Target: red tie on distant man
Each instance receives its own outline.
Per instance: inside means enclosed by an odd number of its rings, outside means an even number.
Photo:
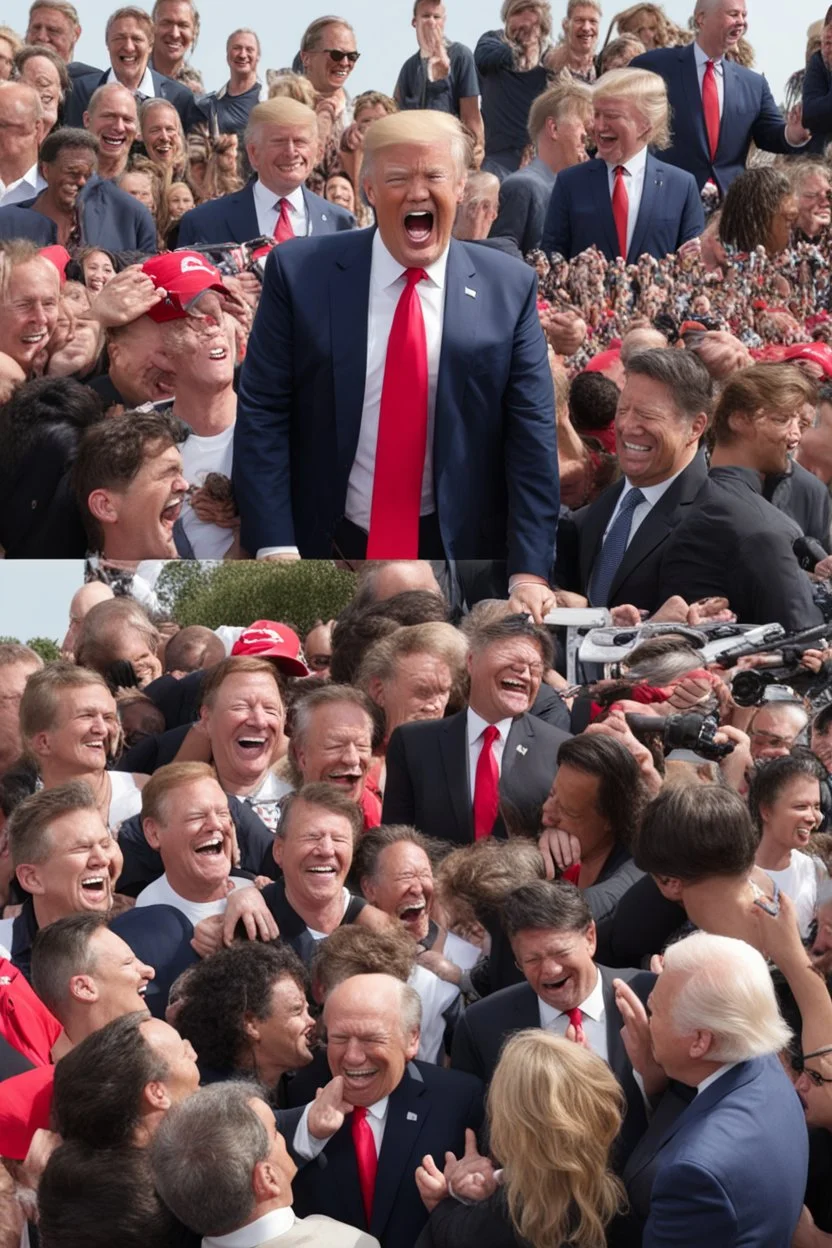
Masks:
[[[583,1029],[582,1025],[583,1017],[583,1013],[580,1007],[576,1007],[566,1011],[569,1020],[569,1024],[574,1027],[576,1035],[576,1041],[580,1041],[583,1035]]]
[[[490,836],[499,811],[499,771],[492,747],[500,734],[496,725],[488,725],[483,734],[483,742],[476,766],[473,809],[475,840],[479,840]]]
[[[627,254],[627,241],[629,206],[629,198],[625,180],[625,168],[620,165],[615,167],[612,197],[612,208],[618,243],[618,254],[626,260]]]
[[[351,1120],[351,1131],[356,1155],[360,1189],[368,1230],[371,1223],[374,1194],[378,1165],[378,1160],[374,1136],[367,1120],[367,1107],[357,1106],[353,1110]]]
[[[291,224],[288,200],[284,197],[279,200],[279,216],[274,229],[274,238],[278,244],[288,241],[294,238],[295,234]]]
[[[714,63],[712,60],[707,60],[705,67],[702,89],[703,108],[711,162],[715,157],[719,141],[720,125],[720,117],[719,102]]]
[[[424,320],[417,285],[428,277],[423,269],[411,268],[404,272],[406,283],[397,303],[388,342],[381,400],[374,471],[370,525],[366,555],[368,559],[416,559],[418,555],[422,483],[427,442],[428,412],[428,358]]]

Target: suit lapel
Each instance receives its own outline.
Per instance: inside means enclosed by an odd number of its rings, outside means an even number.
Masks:
[[[370,273],[374,230],[359,231],[354,241],[352,237],[332,266],[329,284],[329,310],[332,350],[332,378],[339,487],[339,497],[346,497],[348,478],[355,458],[362,416],[366,379]]]
[[[606,163],[598,158],[589,163],[594,178],[593,196],[600,226],[603,229],[609,254],[615,258],[618,254],[618,238],[612,211],[612,203],[609,185],[609,176]]]
[[[580,578],[582,586],[587,587],[592,568],[599,553],[605,531],[625,484],[623,480],[605,491],[601,498],[589,508],[579,536],[579,548]]]
[[[473,811],[470,796],[470,781],[468,763],[467,724],[467,712],[463,711],[443,721],[440,737],[440,751],[449,797],[456,821],[463,834],[463,841],[473,840]]]
[[[229,232],[229,236],[240,242],[259,237],[260,232],[254,198],[253,182],[251,182],[230,200],[226,214],[227,227]]]
[[[459,422],[465,411],[464,398],[470,364],[475,352],[481,306],[488,293],[478,283],[476,264],[469,248],[453,239],[449,248],[445,279],[443,333],[438,375],[433,452],[435,495],[438,501],[441,490],[455,488],[446,482],[444,476],[446,465],[459,459],[453,452],[465,431],[459,428]],[[441,515],[444,509],[439,505],[438,510]]]
[[[403,1178],[411,1179],[419,1160],[412,1157],[431,1110],[431,1098],[425,1095],[425,1087],[417,1067],[409,1065],[399,1085],[390,1096],[382,1146],[379,1156],[370,1230],[371,1235],[381,1238],[392,1211]]]
[[[654,158],[648,151],[646,159],[645,171],[641,199],[628,255],[628,263],[636,263],[644,248],[644,244],[649,232],[658,199],[662,192],[663,183],[661,173]]]
[[[308,232],[309,236],[322,233],[322,225],[327,222],[327,217],[316,197],[313,196],[304,185],[302,192],[308,215]]]
[[[608,1064],[621,1085],[629,1069],[629,1062],[620,1034],[623,1023],[615,1002],[615,991],[613,987],[614,972],[600,965],[598,969],[602,982],[605,1016]]]
[[[514,1008],[511,1020],[510,1030],[513,1031],[540,1027],[540,1005],[538,997],[528,983],[524,983],[515,990]]]
[[[729,132],[731,125],[731,110],[735,107],[737,87],[736,66],[724,56],[722,61],[723,79],[723,104],[720,125],[719,138],[715,160],[719,157],[725,137]]]
[[[100,238],[104,215],[100,197],[95,190],[97,183],[92,181],[83,190],[79,198],[81,233],[82,240],[85,244],[90,243]]]
[[[698,141],[706,159],[710,161],[709,147],[705,125],[704,112],[693,43],[679,52],[679,59],[682,63],[682,77],[688,108],[688,116],[692,120]]]

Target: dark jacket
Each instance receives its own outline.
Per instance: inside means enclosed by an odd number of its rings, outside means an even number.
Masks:
[[[812,56],[807,65],[803,81],[802,116],[804,125],[813,132],[813,136],[826,136],[832,133],[832,76],[823,59],[821,52],[817,51]]]
[[[529,165],[506,178],[501,184],[498,215],[491,227],[490,238],[506,237],[512,240],[523,255],[540,246],[547,210],[557,175],[537,156]]]
[[[242,243],[258,238],[262,232],[258,224],[252,181],[240,190],[204,203],[184,214],[180,221],[177,242],[179,247],[231,242]],[[304,188],[303,194],[309,218],[309,237],[313,238],[354,229],[355,219],[349,212]]]
[[[154,88],[154,98],[163,98],[175,106],[186,133],[207,120],[194,95],[187,87],[151,69]],[[65,111],[65,125],[83,127],[83,115],[95,90],[109,81],[110,69],[86,74],[74,79],[71,92],[68,98]]]
[[[798,463],[793,462],[786,474],[766,476],[763,487],[763,497],[795,522],[806,536],[816,539],[828,553],[830,546],[830,524],[832,520],[832,503],[828,489],[820,480]]]
[[[95,177],[87,183],[78,195],[78,211],[82,244],[96,246],[113,253],[124,251],[136,251],[153,255],[158,251],[155,225],[147,207],[109,181]],[[38,241],[41,231],[40,222],[45,222],[50,232],[48,243],[57,242],[57,225],[35,209],[33,198],[18,206],[21,211],[29,210],[31,233],[22,234]],[[19,215],[7,218],[10,208],[0,208],[0,238],[22,236],[6,232],[23,228]]]

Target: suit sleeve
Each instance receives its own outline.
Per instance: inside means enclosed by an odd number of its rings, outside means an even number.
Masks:
[[[762,150],[780,153],[798,154],[803,152],[803,147],[794,148],[785,138],[785,121],[774,100],[767,82],[763,76],[760,106],[752,127],[752,137],[757,146]]]
[[[541,244],[541,248],[547,256],[558,252],[567,259],[572,259],[570,216],[568,193],[562,177],[558,177],[554,186],[546,215]]]
[[[274,249],[267,262],[263,290],[255,319],[241,376],[233,456],[233,483],[241,518],[241,544],[252,557],[263,547],[294,547],[295,543],[291,498],[290,452],[290,430],[293,372],[293,314],[291,296],[279,261],[279,249]]]
[[[679,229],[677,249],[687,242],[700,236],[705,228],[705,221],[702,201],[695,181],[691,174],[688,179],[687,193]]]
[[[416,814],[413,784],[407,763],[405,750],[400,731],[396,729],[391,736],[386,753],[386,777],[382,815],[382,824],[400,824],[415,826]]]
[[[184,213],[179,223],[178,244],[179,247],[185,247],[200,243],[194,215],[197,210],[194,209]]]
[[[804,78],[802,104],[804,125],[815,134],[825,135],[832,131],[832,78],[823,61],[821,54],[817,52],[811,57],[806,69]]]
[[[451,1068],[460,1071],[473,1075],[485,1082],[488,1076],[482,1057],[473,1035],[467,1012],[463,1012],[455,1027],[451,1055]]]
[[[489,237],[505,237],[513,239],[522,252],[531,206],[531,188],[520,179],[513,181],[509,180],[503,183],[500,192],[498,215],[489,232]]]
[[[823,622],[823,617],[812,596],[809,578],[799,565],[787,534],[779,532],[753,536],[739,546],[740,572],[748,581],[748,596],[752,606],[753,621],[761,624],[775,622],[779,623],[788,631],[810,628]],[[764,549],[765,555],[764,561],[760,554]]]
[[[730,1245],[737,1242],[738,1222],[733,1204],[719,1180],[705,1168],[691,1162],[680,1162],[659,1170],[653,1186],[650,1203],[650,1214],[644,1230],[643,1248],[700,1248],[706,1244]]]
[[[137,204],[138,209],[136,223],[136,249],[149,254],[156,254],[158,250],[158,244],[155,226],[152,218],[147,208],[142,204]]]
[[[522,571],[549,579],[554,562],[559,504],[559,489],[554,390],[545,340],[537,310],[537,277],[529,271],[523,276],[528,282],[527,294],[515,326],[511,370],[503,400],[505,437],[504,450],[508,503],[508,576]]]

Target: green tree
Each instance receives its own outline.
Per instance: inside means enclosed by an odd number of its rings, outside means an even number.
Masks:
[[[60,659],[61,655],[60,646],[55,640],[42,637],[30,638],[26,644],[40,656],[45,663],[51,662]]]

